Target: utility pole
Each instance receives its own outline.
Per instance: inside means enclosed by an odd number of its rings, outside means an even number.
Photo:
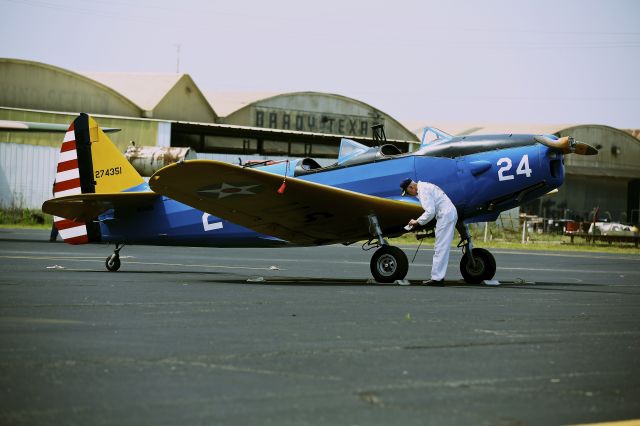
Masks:
[[[177,59],[176,68],[176,73],[179,74],[180,66],[180,52],[181,44],[175,44],[176,50]]]

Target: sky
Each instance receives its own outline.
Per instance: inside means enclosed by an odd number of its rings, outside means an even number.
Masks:
[[[640,128],[640,0],[444,0],[430,1],[326,0],[311,2],[288,0],[253,1],[183,0],[0,0],[0,56],[42,62],[79,72],[131,72],[188,73],[202,91],[241,92],[245,91],[272,92],[314,91],[335,93],[361,100],[405,123],[428,125],[441,122],[559,124],[602,124],[622,128]]]

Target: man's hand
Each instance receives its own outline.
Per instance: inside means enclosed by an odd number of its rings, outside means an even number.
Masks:
[[[412,228],[419,225],[418,221],[414,219],[412,219],[409,221],[407,226]]]

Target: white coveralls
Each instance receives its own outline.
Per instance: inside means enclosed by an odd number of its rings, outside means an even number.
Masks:
[[[432,280],[440,280],[444,279],[446,273],[454,231],[457,220],[457,212],[454,205],[446,194],[437,186],[431,183],[425,182],[417,182],[417,197],[425,211],[417,220],[420,225],[425,225],[435,217],[437,220],[435,231],[435,251],[432,264],[431,277]]]

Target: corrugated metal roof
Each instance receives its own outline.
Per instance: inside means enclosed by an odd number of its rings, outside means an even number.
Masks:
[[[225,117],[247,105],[248,105],[257,101],[285,93],[286,92],[260,91],[202,91],[209,104],[215,109],[219,116]]]
[[[164,73],[129,73],[107,72],[84,72],[82,74],[103,84],[117,91],[132,101],[142,109],[148,111],[152,111],[164,97],[186,74]]]

